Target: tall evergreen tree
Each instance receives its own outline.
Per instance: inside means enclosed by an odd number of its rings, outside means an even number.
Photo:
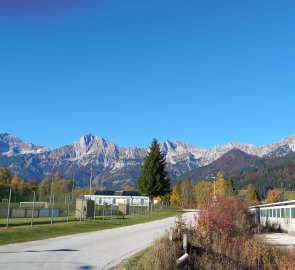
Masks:
[[[138,189],[142,194],[147,196],[151,198],[158,196],[164,196],[170,192],[170,180],[168,174],[165,170],[166,163],[164,155],[161,151],[158,143],[156,139],[153,139],[152,143],[149,149],[149,153],[145,159],[141,175],[138,179]]]
[[[238,195],[239,191],[238,193],[238,188],[234,180],[234,178],[235,177],[231,176],[227,179],[227,181],[229,188],[229,195],[235,196]]]

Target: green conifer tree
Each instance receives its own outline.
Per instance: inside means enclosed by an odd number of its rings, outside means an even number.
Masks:
[[[234,180],[234,177],[232,176],[230,176],[227,180],[228,185],[229,189],[229,195],[234,196],[238,195],[238,188]]]
[[[153,139],[152,143],[149,149],[149,152],[145,159],[141,175],[138,179],[138,189],[140,193],[151,198],[158,196],[164,196],[170,192],[170,180],[168,174],[165,170],[166,163],[164,155],[161,151],[158,143],[156,139]]]

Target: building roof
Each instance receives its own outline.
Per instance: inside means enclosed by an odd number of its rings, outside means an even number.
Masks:
[[[115,193],[115,191],[109,190],[96,190],[95,195],[114,195]]]
[[[273,203],[258,205],[252,206],[249,208],[260,208],[267,207],[278,206],[289,205],[293,205],[295,204],[295,200],[288,200],[290,201],[285,201]]]
[[[95,195],[116,196],[141,196],[141,194],[137,191],[120,191],[104,190],[97,190],[95,193]]]

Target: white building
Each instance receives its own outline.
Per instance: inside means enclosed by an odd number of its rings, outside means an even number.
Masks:
[[[250,207],[250,211],[251,211],[255,218],[255,224],[259,223],[263,226],[270,225],[292,234],[295,234],[295,200],[286,201],[280,202],[254,206]]]
[[[149,197],[143,196],[142,196],[136,191],[115,191],[104,190],[100,191],[96,191],[95,195],[84,195],[85,200],[95,200],[96,205],[113,205],[126,204],[132,206],[144,206],[148,207],[150,202]]]

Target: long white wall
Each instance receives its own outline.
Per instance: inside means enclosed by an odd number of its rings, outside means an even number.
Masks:
[[[103,195],[86,195],[83,197],[87,200],[95,200],[95,203],[98,205],[106,205],[104,204],[110,205],[129,204],[129,205],[149,206],[149,198],[144,196],[123,196]]]
[[[286,206],[265,207],[261,208],[260,211],[260,224],[264,226],[268,224],[278,228],[283,229],[282,230],[292,234],[295,234],[295,206],[291,207],[292,206],[284,205]]]

